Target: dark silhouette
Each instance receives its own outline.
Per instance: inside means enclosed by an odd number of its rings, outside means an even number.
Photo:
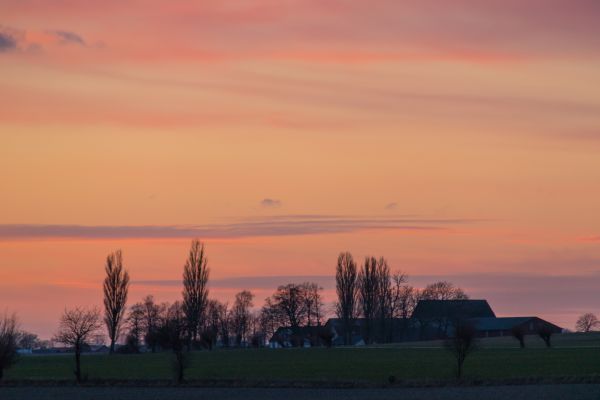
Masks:
[[[18,343],[17,341],[18,347],[19,347],[23,349],[32,349],[37,346],[39,345],[40,341],[37,335],[29,332],[24,331],[20,331],[18,334]]]
[[[272,296],[270,300],[270,306],[272,309],[285,324],[293,328],[296,328],[304,324],[306,320],[305,296],[304,287],[301,285],[290,283],[290,284],[279,286],[276,291]]]
[[[247,341],[251,318],[250,309],[253,305],[252,301],[254,296],[249,290],[244,290],[236,294],[234,303],[230,314],[231,314],[230,318],[233,331],[235,335],[236,345],[241,346],[243,342]]]
[[[159,332],[158,332],[161,315],[161,307],[155,303],[152,295],[148,295],[144,300],[142,306],[143,306],[144,326],[145,330],[144,337],[145,344],[150,348],[153,353],[157,350]]]
[[[585,313],[579,317],[576,323],[576,329],[578,332],[582,332],[586,333],[592,331],[600,325],[600,322],[594,313]]]
[[[525,328],[521,325],[516,325],[518,326],[514,326],[511,330],[511,333],[514,338],[518,340],[521,348],[525,348]]]
[[[128,334],[126,339],[126,343],[129,348],[130,352],[138,353],[141,344],[145,329],[144,325],[145,321],[145,309],[143,303],[135,303],[130,309],[126,322],[128,329]]]
[[[197,240],[193,240],[191,246],[188,257],[184,267],[183,278],[183,283],[184,287],[183,294],[183,310],[186,320],[188,336],[188,351],[191,347],[191,343],[195,342],[200,327],[201,317],[205,310],[208,296],[208,289],[209,269],[207,265],[207,259],[205,255],[205,251],[204,244]]]
[[[457,379],[461,379],[463,375],[463,369],[464,363],[468,355],[476,349],[476,331],[473,325],[466,322],[460,322],[456,324],[454,336],[446,340],[445,347],[454,355],[456,362],[456,375]]]
[[[58,333],[55,336],[54,340],[65,345],[73,346],[75,354],[75,369],[74,373],[78,383],[82,383],[81,364],[81,353],[88,340],[101,328],[101,319],[99,311],[95,308],[91,309],[86,309],[77,307],[73,309],[65,309],[60,321]]]
[[[383,343],[391,341],[391,327],[392,309],[393,295],[391,283],[391,273],[386,259],[382,257],[377,262],[376,276],[377,274],[377,287],[378,291],[377,296],[378,298],[376,303],[377,307],[377,311],[376,314],[379,321],[379,341]]]
[[[110,340],[110,354],[114,353],[115,348],[115,344],[118,339],[126,310],[126,305],[129,286],[129,274],[123,267],[121,250],[117,250],[116,252],[112,253],[107,257],[105,268],[106,275],[103,286],[104,300],[104,321],[107,327],[108,333]]]
[[[330,348],[333,346],[333,340],[334,336],[333,332],[325,327],[321,327],[318,332],[318,336],[321,342],[325,347]]]
[[[377,312],[379,297],[379,280],[377,266],[377,260],[373,257],[366,257],[359,274],[359,305],[365,320],[364,339],[366,344],[370,344],[373,339],[373,335],[374,323]]]
[[[169,309],[167,319],[165,326],[167,334],[167,346],[170,347],[175,357],[173,365],[176,381],[180,384],[184,382],[184,377],[185,371],[189,366],[189,356],[185,351],[185,344],[188,339],[188,328],[187,323],[188,321],[181,303],[175,302]]]
[[[319,326],[322,324],[323,310],[322,312],[323,304],[323,300],[321,294],[323,288],[316,283],[312,282],[305,282],[302,284],[304,293],[304,307],[306,311],[306,322],[307,326]]]
[[[2,380],[5,368],[6,370],[16,362],[18,357],[17,350],[17,342],[19,333],[17,319],[15,314],[10,315],[4,314],[0,319],[0,381]]]
[[[344,344],[347,345],[351,344],[352,338],[352,330],[357,311],[358,276],[356,264],[352,256],[349,252],[342,252],[338,257],[336,268],[336,290],[338,299],[336,306],[336,314],[342,321],[344,336]]]
[[[542,323],[539,323],[536,329],[536,332],[541,339],[543,340],[546,345],[546,347],[550,348],[551,346],[551,337],[553,333],[553,331],[552,327],[546,324]]]

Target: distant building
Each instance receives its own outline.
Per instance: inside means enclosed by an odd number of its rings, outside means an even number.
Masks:
[[[367,336],[367,326],[365,318],[358,318],[353,320],[351,328],[349,345],[357,346],[364,345],[366,337],[371,337],[373,343],[388,343],[410,341],[443,339],[454,336],[455,327],[459,323],[467,323],[473,325],[479,337],[511,336],[513,329],[519,328],[525,335],[537,334],[541,327],[549,327],[553,333],[561,333],[563,328],[537,317],[504,317],[498,318],[486,300],[420,300],[414,310],[410,319],[394,318],[383,321],[376,319],[372,322]],[[271,347],[308,347],[322,344],[319,339],[322,332],[328,332],[332,334],[332,344],[337,346],[345,344],[346,333],[343,321],[338,318],[330,318],[323,327],[280,327],[269,341]]]

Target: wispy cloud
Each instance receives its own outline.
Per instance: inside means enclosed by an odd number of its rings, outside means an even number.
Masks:
[[[62,43],[67,44],[77,44],[82,46],[86,46],[85,40],[79,35],[73,32],[61,30],[55,30],[49,32],[54,35],[61,40]]]
[[[8,30],[0,26],[0,52],[6,52],[18,49],[18,40],[16,36]]]
[[[398,204],[395,202],[390,202],[392,203],[388,203],[385,207],[386,210],[396,210],[398,208]]]
[[[264,198],[260,203],[261,207],[268,208],[277,208],[281,207],[282,203],[281,200],[274,199],[268,198]]]
[[[452,226],[477,221],[466,219],[430,219],[408,218],[383,218],[379,217],[363,218],[355,218],[331,216],[276,216],[233,223],[198,225],[176,225],[114,226],[54,225],[8,224],[0,225],[0,240],[67,238],[100,239],[107,238],[186,238],[190,237],[213,238],[233,238],[325,234],[344,233],[365,230],[384,230],[429,231],[447,229]]]

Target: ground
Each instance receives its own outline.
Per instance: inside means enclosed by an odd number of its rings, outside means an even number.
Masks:
[[[377,346],[363,348],[261,349],[237,349],[193,352],[191,356],[190,367],[186,374],[186,378],[193,381],[204,380],[240,381],[252,385],[268,382],[309,382],[326,383],[357,382],[367,385],[387,385],[391,376],[398,382],[428,383],[453,380],[454,362],[451,354],[444,349],[439,342],[416,342],[399,345]],[[557,335],[554,340],[554,348],[546,349],[538,338],[530,337],[527,341],[527,348],[521,350],[513,338],[484,339],[480,342],[479,349],[468,358],[465,365],[465,377],[470,380],[497,382],[512,380],[574,378],[597,378],[600,374],[600,333],[582,335]],[[112,380],[167,381],[172,379],[172,354],[168,353],[125,355],[85,355],[82,360],[84,371],[90,380]],[[6,373],[6,380],[69,380],[73,378],[73,355],[53,355],[49,356],[25,356]]]

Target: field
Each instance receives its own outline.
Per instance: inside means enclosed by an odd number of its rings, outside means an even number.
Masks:
[[[366,385],[387,385],[390,376],[394,376],[397,382],[423,384],[453,381],[454,363],[452,356],[437,342],[418,342],[399,345],[360,348],[264,349],[237,349],[193,352],[191,356],[191,363],[186,375],[187,380],[197,382],[226,381],[249,385],[285,384],[302,382],[316,384],[342,384],[346,382],[356,382]],[[479,349],[468,358],[465,364],[465,378],[470,381],[500,382],[519,381],[596,379],[600,374],[600,334],[567,334],[554,337],[554,348],[546,349],[538,338],[529,338],[525,349],[518,348],[512,338],[485,339],[480,341]],[[173,356],[169,353],[132,355],[84,355],[82,361],[83,369],[91,381],[123,380],[155,382],[172,380],[171,364]],[[36,380],[41,381],[72,380],[73,355],[50,355],[46,356],[23,356],[17,364],[6,372],[6,380],[11,381]]]

